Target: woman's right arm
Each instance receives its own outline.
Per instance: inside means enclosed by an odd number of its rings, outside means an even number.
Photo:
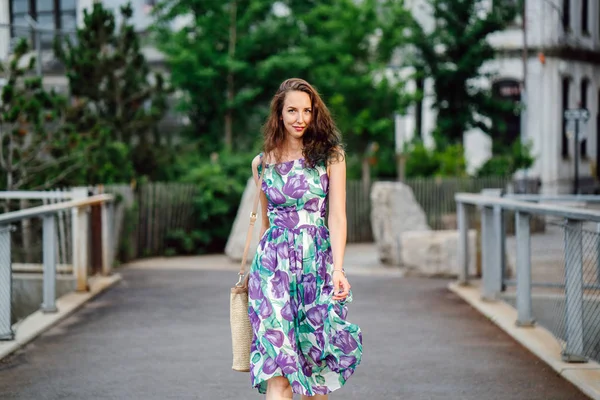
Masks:
[[[260,237],[261,239],[265,232],[270,226],[270,224],[267,212],[267,199],[265,194],[260,187],[260,195],[261,225],[259,238]],[[259,178],[258,171],[258,167],[261,163],[261,159],[260,154],[253,159],[252,164],[252,169],[255,185],[257,185]]]

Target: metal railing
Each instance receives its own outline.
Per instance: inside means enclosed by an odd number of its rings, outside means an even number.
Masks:
[[[12,310],[11,299],[12,291],[11,238],[12,224],[27,219],[40,218],[43,222],[43,300],[40,311],[47,312],[56,312],[56,251],[55,218],[58,213],[70,210],[73,212],[73,272],[76,283],[76,291],[88,291],[88,264],[89,222],[88,209],[92,206],[99,205],[101,209],[102,231],[101,230],[102,275],[111,275],[114,252],[111,235],[114,209],[113,205],[114,195],[103,194],[90,197],[0,214],[0,340],[14,340],[14,333],[11,320]]]
[[[589,223],[600,224],[600,211],[549,204],[538,204],[534,201],[552,201],[547,196],[520,197],[530,201],[465,193],[459,193],[454,197],[457,203],[459,238],[458,258],[459,262],[459,283],[468,284],[469,247],[467,205],[479,206],[481,217],[481,227],[482,299],[494,302],[503,297],[505,288],[504,249],[503,215],[505,211],[515,212],[516,282],[515,304],[517,311],[517,326],[530,326],[535,323],[532,287],[542,286],[545,292],[538,292],[535,299],[538,303],[536,310],[540,312],[539,322],[551,330],[563,345],[562,359],[567,362],[586,362],[589,358],[600,360],[600,236],[597,231],[584,228]],[[532,279],[532,256],[539,256],[532,253],[532,239],[530,223],[532,215],[556,218],[559,222],[553,225],[561,231],[560,240],[550,243],[562,252],[553,263],[559,262],[562,270],[558,271],[562,281],[553,285],[541,284],[535,285]],[[599,197],[583,196],[555,196],[554,201],[583,200],[594,203]],[[551,311],[544,314],[540,298],[546,301],[545,309]],[[553,305],[547,306],[551,300]]]

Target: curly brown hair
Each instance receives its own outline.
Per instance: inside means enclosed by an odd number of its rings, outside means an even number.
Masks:
[[[340,161],[344,156],[341,135],[333,120],[332,116],[316,90],[307,81],[297,78],[292,78],[286,80],[282,83],[271,101],[270,114],[263,128],[264,142],[263,148],[264,154],[272,154],[276,162],[281,161],[281,149],[286,137],[285,127],[281,119],[285,97],[288,92],[295,91],[300,91],[308,94],[311,100],[312,118],[302,138],[303,142],[303,155],[306,165],[312,168],[319,164],[327,164],[332,161]]]

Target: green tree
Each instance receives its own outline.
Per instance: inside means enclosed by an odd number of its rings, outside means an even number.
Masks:
[[[77,29],[74,41],[67,37],[64,41],[55,43],[55,52],[58,58],[65,66],[71,92],[82,109],[73,122],[78,122],[78,129],[89,133],[98,144],[97,151],[92,161],[112,164],[118,168],[93,163],[88,176],[89,183],[106,183],[106,179],[124,180],[129,178],[132,170],[138,175],[154,177],[159,166],[156,162],[164,152],[158,145],[157,125],[166,112],[168,89],[161,74],[152,74],[146,60],[141,51],[139,37],[130,21],[134,11],[129,3],[120,8],[121,23],[117,25],[114,13],[104,8],[101,3],[94,3],[92,11],[84,10],[83,26]],[[82,119],[80,114],[85,114],[86,118]]]
[[[405,96],[399,71],[388,67],[395,49],[396,32],[411,16],[404,8],[401,0],[367,0],[360,2],[349,0],[318,1],[307,8],[306,1],[292,1],[292,14],[296,15],[300,23],[294,24],[299,27],[298,38],[299,46],[305,58],[310,60],[302,72],[321,92],[335,117],[350,151],[362,158],[363,168],[368,168],[367,160],[362,155],[372,142],[379,144],[380,175],[395,175],[394,130],[394,113],[402,111],[407,105],[409,98]]]
[[[154,29],[158,48],[165,54],[171,74],[171,82],[182,94],[181,110],[190,117],[190,136],[206,152],[223,149],[232,150],[235,142],[237,150],[247,148],[258,136],[258,130],[267,111],[267,101],[281,80],[296,74],[307,61],[293,49],[293,38],[286,33],[292,30],[292,21],[287,15],[276,12],[272,0],[165,0],[156,7],[157,22]],[[189,18],[188,22],[182,26],[176,27],[173,21]]]
[[[33,75],[36,59],[31,57],[28,64],[25,57],[29,50],[27,42],[23,40],[16,46],[13,56],[6,64],[0,64],[0,74],[4,76],[4,83],[0,89],[0,167],[2,171],[0,186],[5,190],[16,190],[49,188],[56,184],[63,183],[82,168],[85,148],[80,146],[81,141],[65,121],[67,110],[64,97],[43,88],[41,78]]]
[[[428,31],[415,20],[399,33],[398,42],[408,46],[412,53],[407,64],[415,68],[417,78],[430,77],[434,80],[435,101],[434,106],[437,110],[437,128],[434,136],[439,149],[451,143],[462,143],[463,133],[470,128],[478,128],[489,134],[494,127],[502,126],[501,113],[513,107],[510,103],[494,98],[490,90],[479,87],[475,84],[475,79],[487,76],[480,70],[484,63],[494,58],[496,52],[487,40],[491,34],[501,31],[514,22],[518,9],[515,0],[496,0],[492,2],[481,0],[427,0],[434,23],[434,30]]]

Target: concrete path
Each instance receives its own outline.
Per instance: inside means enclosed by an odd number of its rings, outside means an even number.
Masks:
[[[231,371],[230,339],[228,315],[228,290],[235,280],[235,265],[214,257],[143,261],[118,271],[124,276],[121,282],[86,305],[82,309],[0,364],[0,400],[112,399],[179,399],[236,400],[262,398],[249,385],[249,375]],[[509,399],[538,400],[564,400],[587,399],[584,395],[446,288],[448,281],[401,277],[399,273],[374,265],[371,249],[358,247],[349,248],[348,268],[355,299],[350,306],[349,319],[362,327],[364,338],[364,361],[345,387],[332,395],[332,399],[357,400],[405,399],[410,400],[465,399],[480,400]]]

